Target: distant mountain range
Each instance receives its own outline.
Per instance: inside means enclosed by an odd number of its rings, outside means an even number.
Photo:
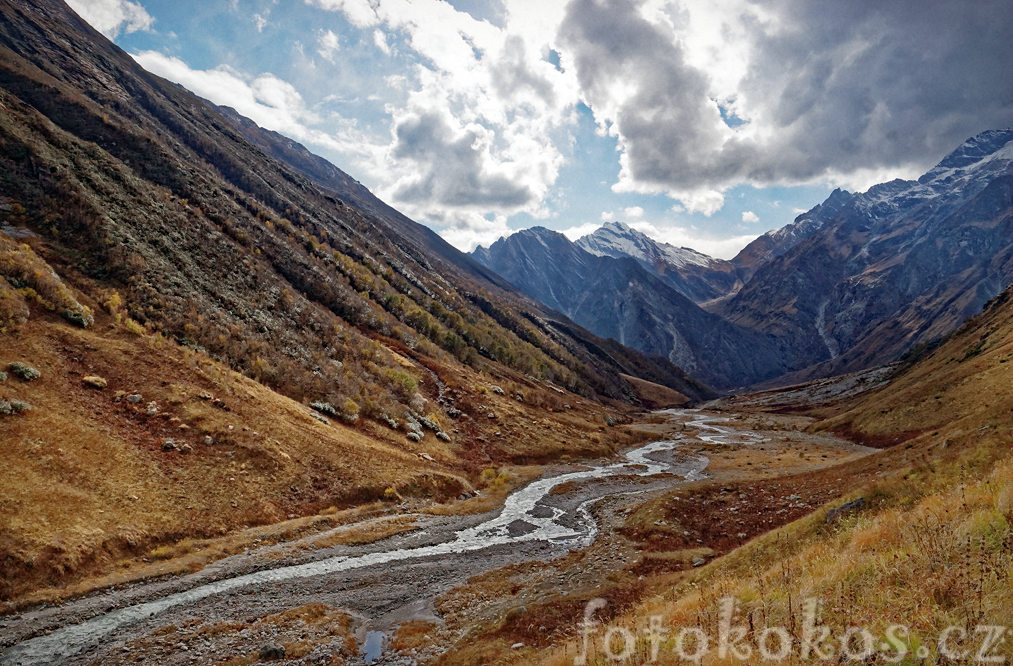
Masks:
[[[622,223],[612,222],[573,243],[547,229],[525,229],[471,255],[533,297],[563,312],[591,330],[653,354],[661,354],[721,389],[773,381],[791,381],[857,370],[892,360],[911,347],[948,333],[1013,281],[1013,130],[994,130],[969,139],[917,181],[894,180],[857,195],[837,189],[827,199],[786,226],[758,237],[730,261],[715,259],[695,251],[658,242]]]
[[[649,353],[664,356],[693,375],[718,388],[726,388],[764,380],[786,369],[779,367],[778,349],[770,336],[731,323],[702,309],[672,285],[670,280],[682,280],[682,276],[669,264],[662,264],[666,271],[661,275],[646,267],[642,260],[629,256],[595,255],[557,232],[536,226],[501,239],[488,248],[475,249],[473,256],[530,295],[596,333]],[[644,246],[646,237],[624,226],[631,232],[629,247]],[[698,275],[705,276],[708,265],[685,264],[703,269]],[[611,237],[615,238],[616,225],[611,225]]]

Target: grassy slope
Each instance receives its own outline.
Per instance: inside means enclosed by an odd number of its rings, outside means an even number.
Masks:
[[[41,370],[42,377],[29,383],[11,376],[0,386],[0,399],[24,400],[34,408],[15,416],[0,416],[0,558],[5,572],[1,594],[10,599],[46,585],[60,585],[87,575],[106,573],[124,558],[145,556],[156,546],[186,538],[209,537],[335,507],[360,505],[383,499],[386,488],[394,488],[402,499],[447,500],[482,484],[479,473],[485,468],[561,455],[608,452],[625,434],[603,426],[601,405],[573,395],[557,396],[573,404],[572,411],[525,404],[491,391],[490,377],[464,370],[448,383],[448,390],[459,390],[460,418],[439,417],[453,441],[442,442],[429,433],[417,444],[375,422],[349,427],[334,419],[326,425],[313,418],[309,409],[206,356],[157,335],[134,335],[99,310],[95,327],[82,330],[37,307],[30,321],[4,338],[0,365],[22,360]],[[534,381],[505,372],[495,381],[532,395],[540,390]],[[166,438],[193,447],[189,454],[161,450]],[[98,374],[110,383],[104,390],[89,388],[81,378]],[[435,404],[436,388],[416,369],[430,404]],[[144,396],[138,405],[115,397],[122,392]],[[148,402],[156,402],[158,414],[147,415]]]
[[[825,502],[828,487],[846,492],[812,513],[758,537],[703,567],[671,574],[647,575],[638,584],[643,600],[602,611],[612,626],[638,630],[640,636],[632,664],[649,660],[649,645],[641,632],[655,615],[668,630],[699,627],[714,639],[718,634],[719,599],[734,596],[738,609],[734,624],[755,628],[747,640],[753,643],[764,627],[786,627],[797,642],[803,627],[803,599],[819,598],[822,622],[837,639],[851,626],[867,628],[879,642],[890,623],[905,624],[911,631],[907,663],[923,663],[912,654],[923,645],[930,660],[939,658],[936,641],[945,627],[955,625],[968,629],[971,640],[956,644],[960,649],[980,647],[983,634],[973,634],[977,624],[1009,624],[1013,616],[1013,442],[1013,306],[1010,291],[883,388],[826,411],[818,428],[845,431],[877,443],[904,436],[902,443],[848,465],[780,482],[780,492],[821,490]],[[561,646],[510,650],[513,639],[503,626],[444,659],[444,663],[466,663],[474,658],[501,663],[571,664],[581,645],[577,638]],[[652,510],[681,523],[693,517],[685,496],[678,502],[663,498]],[[859,496],[866,498],[867,508],[827,525],[827,509]],[[660,643],[658,663],[678,663],[671,635]],[[598,652],[589,663],[612,663],[599,647],[605,629],[597,629]],[[997,653],[1011,657],[1013,646],[1008,637]],[[703,662],[732,664],[712,651]],[[579,609],[572,605],[573,635],[578,635]],[[732,487],[754,498],[760,487]],[[613,599],[607,585],[598,594]]]
[[[607,415],[619,421],[633,394],[621,371],[672,385],[697,398],[709,394],[670,364],[600,340],[503,287],[454,264],[456,250],[438,252],[405,231],[415,223],[393,226],[317,187],[304,176],[264,155],[192,94],[145,71],[56,0],[0,1],[0,369],[18,359],[39,366],[43,378],[29,384],[13,378],[0,385],[0,399],[25,400],[35,409],[0,420],[0,599],[18,598],[41,585],[58,585],[108,571],[120,561],[183,538],[208,537],[323,509],[373,502],[387,493],[439,501],[480,483],[485,468],[607,452],[627,435],[605,427]],[[410,410],[439,422],[452,441],[439,440],[431,431],[418,444],[405,437]],[[358,421],[320,424],[304,405],[325,400]],[[83,331],[57,316],[62,310],[96,323]],[[110,384],[102,392],[82,385],[87,374],[104,376]],[[194,448],[190,454],[161,451],[167,437]],[[117,391],[142,393],[142,403],[113,402]],[[227,411],[198,396],[204,391],[223,401]],[[156,401],[159,414],[147,416],[147,402]]]

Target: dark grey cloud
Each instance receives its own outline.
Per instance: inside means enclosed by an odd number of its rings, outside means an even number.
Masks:
[[[401,202],[458,207],[493,207],[516,208],[532,202],[536,197],[533,192],[504,175],[490,172],[483,152],[480,148],[480,137],[473,129],[456,133],[444,119],[435,112],[407,116],[396,125],[392,156],[397,159],[410,160],[420,169],[416,176],[398,186],[393,193],[394,199]]]
[[[754,125],[733,133],[719,122],[707,73],[690,65],[669,28],[646,20],[637,0],[572,0],[558,36],[576,68],[584,98],[599,118],[613,122],[624,154],[626,178],[645,189],[662,188],[675,192],[709,188],[720,190],[741,182],[764,184],[807,181],[824,175],[914,165],[929,165],[966,138],[983,130],[1013,125],[1013,12],[1008,0],[954,2],[950,0],[813,2],[809,0],[767,0],[741,6],[741,15],[728,17],[746,26],[749,51],[748,69],[737,93]],[[774,20],[757,21],[755,8]]]

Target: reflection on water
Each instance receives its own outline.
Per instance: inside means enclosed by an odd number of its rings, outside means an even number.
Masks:
[[[381,631],[368,631],[364,645],[361,652],[364,658],[365,663],[371,663],[377,660],[382,654],[386,638],[386,634]]]

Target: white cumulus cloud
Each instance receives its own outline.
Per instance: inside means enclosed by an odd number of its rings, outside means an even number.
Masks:
[[[141,30],[150,30],[154,20],[141,4],[127,0],[68,0],[67,4],[80,16],[92,26],[108,38],[113,39],[123,32],[129,33]]]
[[[320,33],[318,40],[318,52],[320,56],[329,61],[333,62],[336,55],[340,48],[339,36],[329,29]]]

